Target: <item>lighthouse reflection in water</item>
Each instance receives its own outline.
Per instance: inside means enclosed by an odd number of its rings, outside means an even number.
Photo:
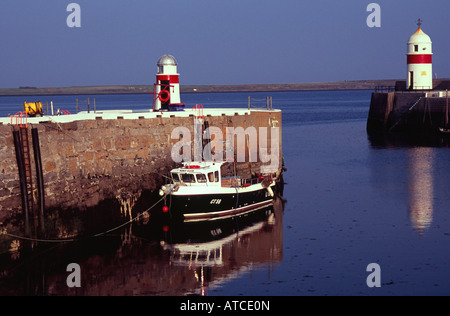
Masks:
[[[431,225],[433,218],[433,175],[434,149],[425,147],[410,148],[408,153],[409,167],[409,212],[411,223],[418,231],[420,234]]]

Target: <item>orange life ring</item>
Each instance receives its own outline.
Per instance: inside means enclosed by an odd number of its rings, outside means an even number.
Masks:
[[[162,90],[159,94],[158,98],[159,98],[161,102],[167,102],[170,98],[170,92],[167,90]],[[166,95],[167,96],[163,98],[162,95],[165,91]]]

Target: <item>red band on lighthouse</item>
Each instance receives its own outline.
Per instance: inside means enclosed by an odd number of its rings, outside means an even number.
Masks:
[[[419,55],[408,55],[407,58],[407,63],[410,64],[431,64],[432,62],[432,55],[430,54],[421,54]]]
[[[177,75],[157,75],[157,80],[162,81],[170,81],[170,83],[175,84],[179,84],[179,76]]]

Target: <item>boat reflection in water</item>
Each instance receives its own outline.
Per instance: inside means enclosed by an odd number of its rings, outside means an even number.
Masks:
[[[283,250],[282,226],[283,206],[282,200],[274,199],[274,206],[225,221],[213,221],[201,223],[166,223],[152,220],[152,215],[141,222],[134,222],[121,230],[105,236],[60,244],[40,244],[32,249],[23,246],[22,242],[19,250],[0,254],[0,295],[36,295],[123,296],[207,294],[207,289],[218,286],[250,269],[269,269],[282,260]],[[81,287],[68,288],[66,281],[70,275],[66,267],[71,263],[77,263],[80,267]],[[4,240],[8,243],[16,241]]]
[[[233,218],[202,222],[176,222],[171,225],[163,226],[164,236],[160,242],[162,248],[169,253],[168,264],[175,269],[182,269],[185,273],[184,278],[195,280],[196,285],[189,289],[186,294],[206,295],[208,289],[216,287],[250,269],[260,268],[272,269],[275,264],[282,261],[283,251],[283,233],[282,229],[283,203],[281,199],[277,198],[273,200],[273,205],[260,210]]]

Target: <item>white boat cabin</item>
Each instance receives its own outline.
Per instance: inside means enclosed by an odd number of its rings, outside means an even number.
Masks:
[[[182,167],[171,170],[171,177],[174,183],[177,184],[189,186],[221,186],[226,187],[239,186],[241,185],[241,181],[240,177],[232,176],[233,172],[232,171],[233,165],[226,162],[191,162],[187,163],[183,163]]]

